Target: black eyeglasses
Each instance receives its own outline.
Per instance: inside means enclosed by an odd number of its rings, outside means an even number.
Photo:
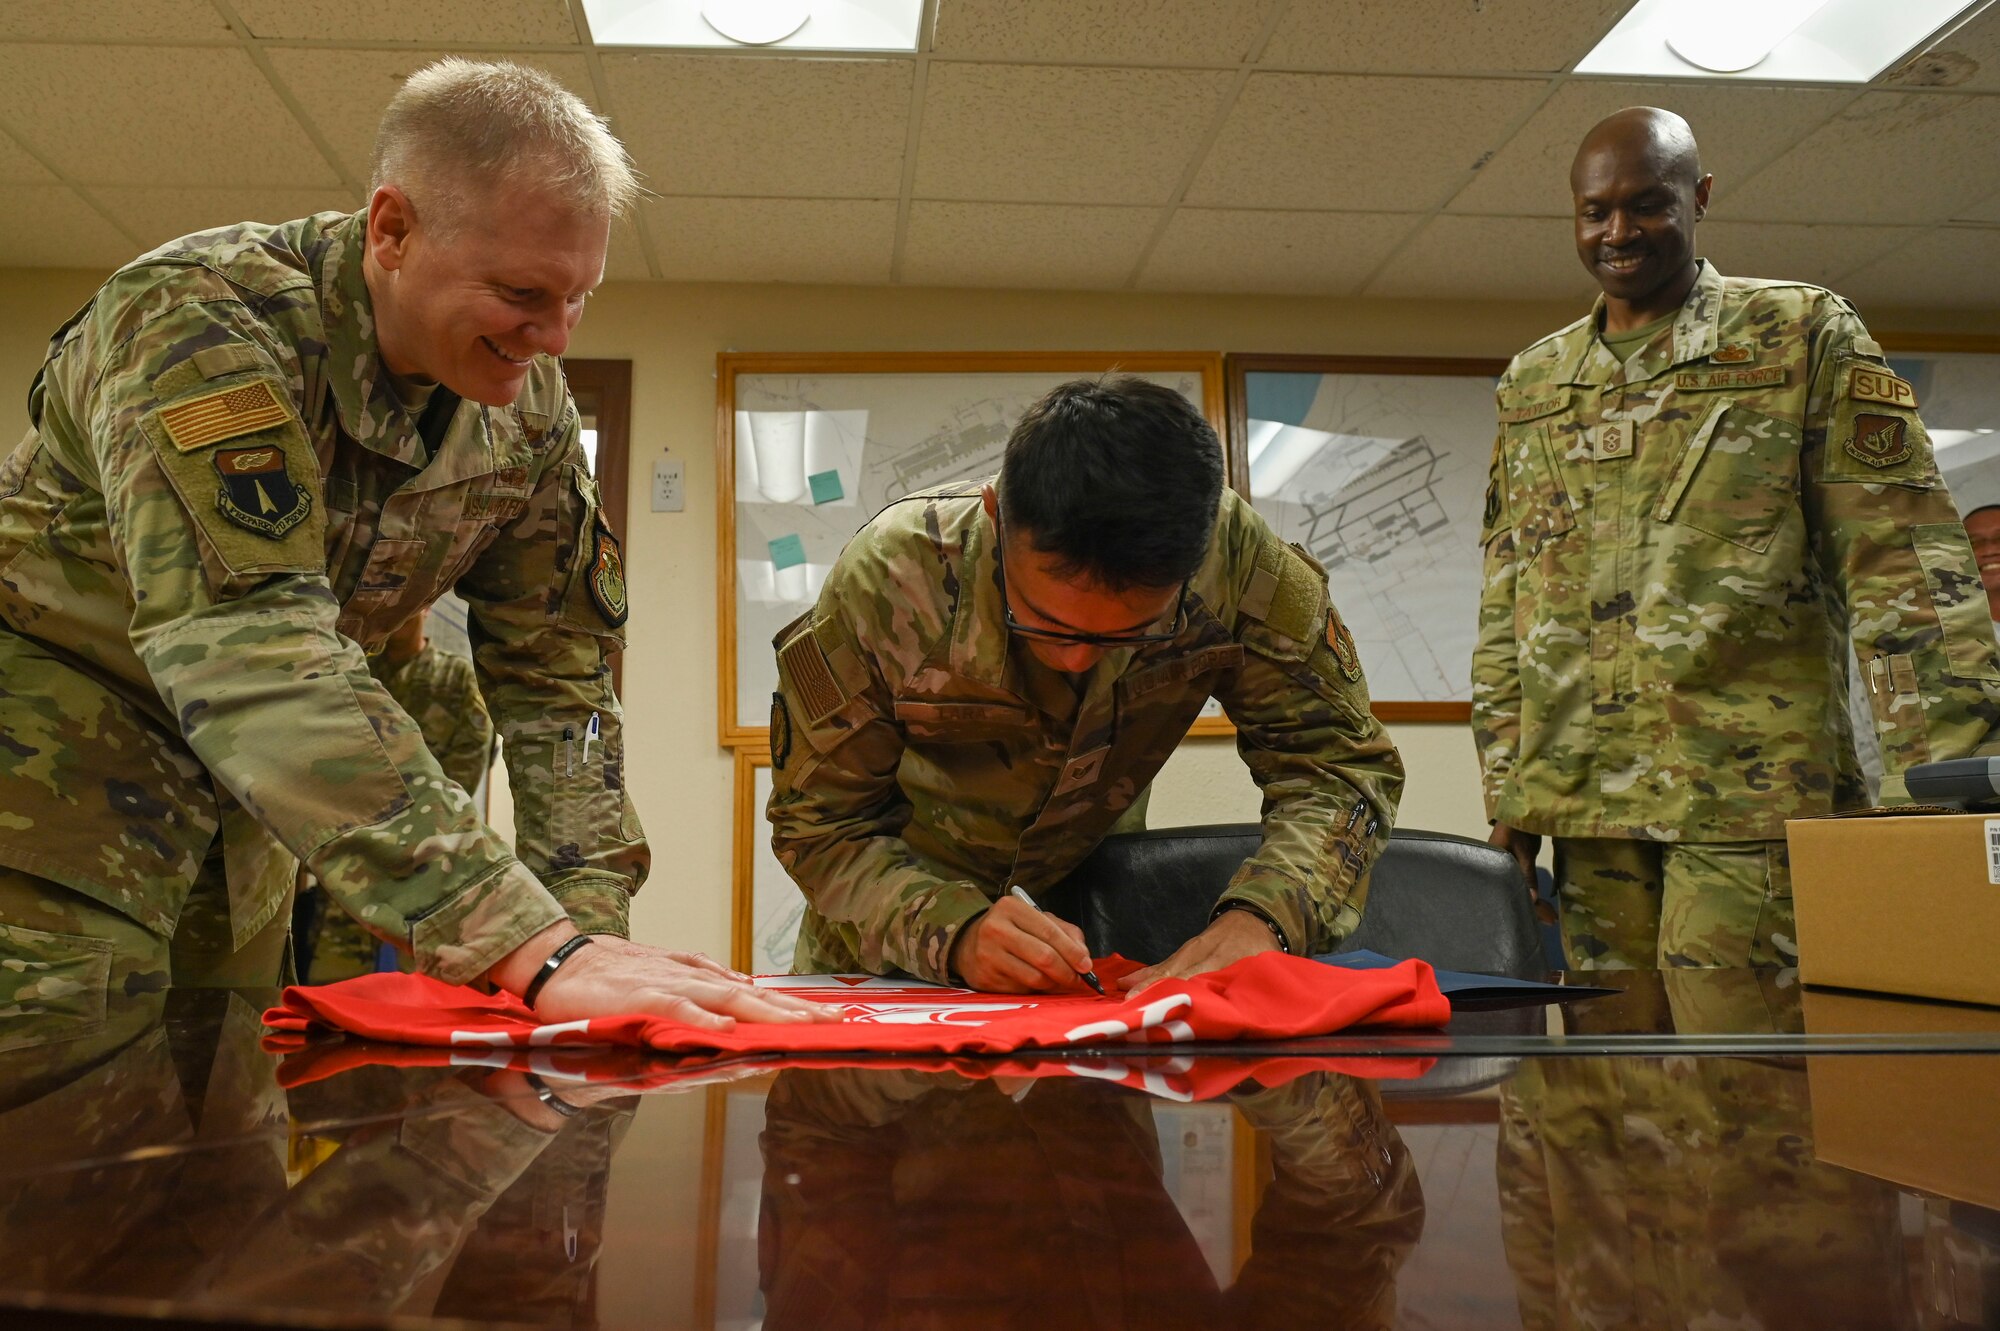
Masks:
[[[1006,543],[1000,519],[996,512],[994,520],[997,545],[996,564],[1005,626],[1009,632],[1025,638],[1065,645],[1100,647],[1111,649],[1172,641],[1186,631],[1188,580],[1182,581],[1177,599],[1174,619],[1170,628],[1157,632],[1108,635],[1071,632],[1022,625],[1015,617],[1006,590]]]

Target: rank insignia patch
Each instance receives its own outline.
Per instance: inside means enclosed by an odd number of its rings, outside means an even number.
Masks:
[[[273,539],[279,539],[306,518],[312,508],[311,496],[300,490],[287,472],[284,450],[274,445],[217,451],[212,462],[223,483],[217,497],[217,509],[238,525]]]
[[[1351,683],[1358,683],[1363,677],[1357,649],[1350,632],[1337,615],[1329,612],[1325,639],[1343,676]]]
[[[1845,445],[1846,451],[1855,458],[1873,467],[1884,468],[1900,463],[1911,456],[1912,450],[1907,440],[1907,422],[1900,417],[1863,413],[1855,417],[1852,433]]]
[[[588,588],[593,601],[607,622],[614,628],[621,627],[626,623],[629,613],[626,583],[622,565],[622,555],[616,539],[600,519],[595,528],[595,548],[588,574]]]
[[[159,409],[158,420],[177,449],[185,453],[232,438],[280,425],[291,419],[290,409],[280,401],[271,384],[258,380],[208,393]]]

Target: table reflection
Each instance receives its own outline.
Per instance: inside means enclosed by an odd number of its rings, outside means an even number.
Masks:
[[[169,1311],[185,1319],[563,1327],[1075,1327],[1980,1328],[2000,1326],[1999,1153],[2000,1056],[1951,1044],[1919,1052],[1811,1054],[1776,1043],[1742,1054],[1601,1053],[1596,1036],[1812,1035],[1814,1029],[1935,1029],[1991,1016],[1907,1010],[1800,993],[1789,976],[1631,974],[1605,999],[1567,1007],[1541,1053],[1418,1058],[1387,1037],[1374,1055],[1316,1052],[1194,1057],[1147,1051],[1078,1057],[663,1060],[636,1052],[452,1050],[271,1039],[257,1020],[268,994],[144,994],[98,1022],[53,1024],[18,1016],[0,1026],[0,1321],[15,1326],[22,1307],[94,1311],[121,1325]],[[575,1112],[566,1115],[537,1097],[530,1072]]]

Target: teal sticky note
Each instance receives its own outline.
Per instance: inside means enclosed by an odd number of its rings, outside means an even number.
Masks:
[[[806,553],[802,540],[796,533],[769,540],[768,546],[775,569],[780,570],[806,564]]]
[[[813,501],[815,505],[839,501],[844,497],[844,491],[838,470],[829,470],[811,475],[808,479]]]

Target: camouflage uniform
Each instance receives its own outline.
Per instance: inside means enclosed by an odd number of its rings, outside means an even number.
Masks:
[[[1666,1331],[1696,1327],[1889,1331],[1910,1325],[1907,1261],[1894,1186],[1815,1159],[1807,1081],[1802,1058],[1684,1057],[1544,1057],[1525,1061],[1500,1091],[1496,1168],[1502,1235],[1525,1331]],[[1795,1033],[1803,1028],[1795,973],[1699,975],[1669,970],[1606,979],[1625,992],[1564,1009],[1565,1030],[1571,1035]]]
[[[1233,1285],[1223,1290],[1164,1184],[1157,1123],[1148,1097],[1088,1078],[1044,1077],[1014,1096],[992,1082],[939,1074],[863,1069],[782,1071],[772,1084],[761,1142],[765,1165],[759,1225],[759,1272],[768,1328],[1026,1327],[1386,1328],[1395,1324],[1396,1276],[1424,1228],[1424,1200],[1414,1161],[1372,1086],[1317,1070],[1281,1085],[1229,1096],[1268,1152],[1269,1173]]]
[[[475,671],[470,660],[427,643],[419,651],[392,662],[387,652],[370,655],[369,668],[399,707],[415,721],[425,743],[449,779],[473,796],[490,765],[493,747],[493,724],[478,690]],[[313,897],[316,920],[300,954],[311,958],[310,972],[302,961],[300,970],[316,984],[374,971],[380,943],[314,884],[304,890]]]
[[[363,217],[326,214],[276,226],[246,224],[177,241],[121,269],[57,335],[29,397],[31,432],[0,465],[0,865],[40,878],[67,927],[11,935],[9,955],[57,968],[99,951],[98,924],[114,916],[223,954],[281,923],[298,860],[371,932],[409,948],[424,972],[468,982],[566,911],[582,929],[621,933],[648,855],[622,779],[622,738],[605,654],[619,646],[626,607],[619,558],[579,445],[577,416],[556,363],[540,361],[511,408],[434,400],[428,441],[398,403],[379,354],[362,267]],[[369,674],[363,652],[453,586],[469,604],[480,679],[505,741],[520,833],[510,851],[439,768],[413,722]],[[602,731],[586,755],[579,741],[594,714]]]
[[[1743,922],[1789,947],[1789,880],[1711,873],[1668,843],[1734,843],[1745,860],[1782,838],[1784,821],[1858,805],[1862,793],[1847,720],[1841,641],[1856,642],[1896,798],[1910,764],[1973,752],[2000,718],[2000,665],[1970,544],[1939,476],[1910,388],[1892,373],[1850,305],[1829,291],[1800,284],[1723,278],[1706,262],[1673,324],[1621,364],[1597,336],[1599,310],[1516,356],[1498,387],[1499,422],[1484,523],[1485,585],[1473,672],[1473,721],[1490,819],[1554,838],[1573,875],[1564,917],[1573,962],[1622,957],[1641,965],[1744,955]],[[1591,909],[1587,879],[1629,871],[1603,859],[1616,838],[1656,843],[1648,872],[1665,884],[1645,921]],[[1710,916],[1706,901],[1735,889],[1763,895]]]
[[[1238,726],[1238,749],[1265,795],[1264,844],[1222,892],[1215,910],[1241,905],[1265,916],[1295,954],[1326,951],[1354,929],[1366,896],[1365,874],[1387,839],[1403,776],[1397,752],[1371,713],[1354,642],[1331,605],[1322,569],[1276,537],[1242,498],[1225,491],[1209,553],[1188,588],[1186,628],[1173,641],[1114,650],[1076,680],[1042,666],[1005,631],[992,531],[975,484],[943,487],[893,503],[847,544],[815,608],[777,636],[779,680],[772,721],[773,791],[769,807],[775,853],[809,899],[794,964],[799,972],[900,971],[941,982],[956,933],[1014,882],[1037,894],[1074,869],[1142,793],[1212,693]]]

